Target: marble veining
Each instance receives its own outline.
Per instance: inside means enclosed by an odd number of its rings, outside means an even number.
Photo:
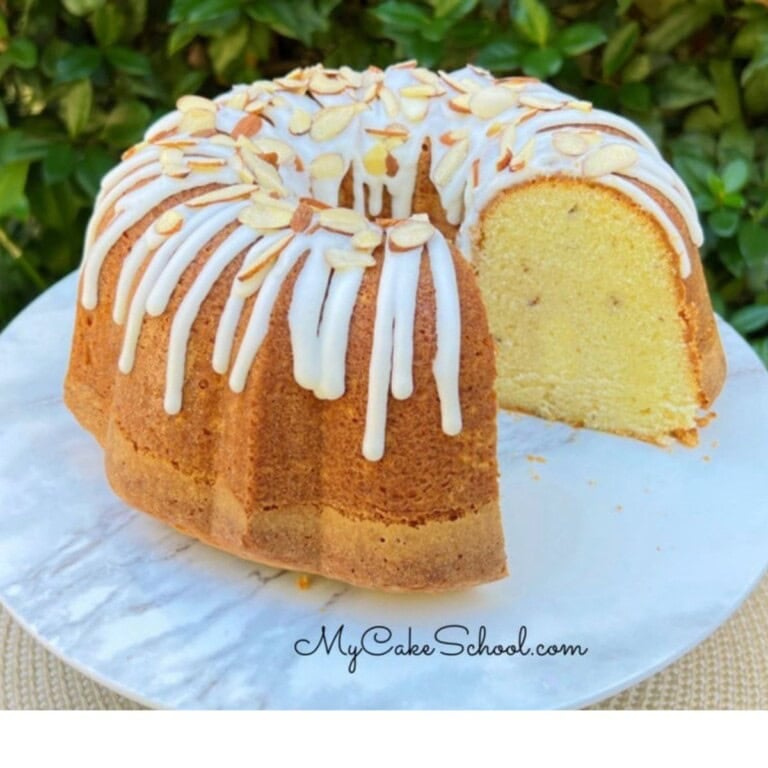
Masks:
[[[700,447],[662,449],[634,441],[510,414],[499,416],[502,499],[511,577],[470,591],[438,596],[377,594],[317,577],[302,591],[294,574],[242,561],[182,536],[116,500],[104,477],[100,448],[75,422],[60,400],[73,317],[76,278],[69,276],[26,310],[0,337],[0,600],[50,649],[91,676],[136,700],[164,708],[529,708],[579,706],[622,689],[673,660],[709,634],[738,606],[764,572],[768,548],[768,507],[763,480],[768,444],[768,375],[747,345],[726,324],[720,323],[731,372],[716,405],[718,417],[701,434]],[[389,626],[396,641],[428,642],[437,628],[452,624],[468,626],[472,638],[485,625],[489,644],[517,642],[520,625],[527,626],[529,643],[578,643],[590,650],[583,657],[359,656],[355,673],[348,672],[349,658],[336,653],[301,656],[294,651],[296,640],[317,638],[323,624],[332,633],[343,623],[345,642],[355,642],[365,627]]]

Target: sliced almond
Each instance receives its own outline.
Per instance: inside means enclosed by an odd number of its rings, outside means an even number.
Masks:
[[[442,80],[448,85],[455,90],[461,93],[466,93],[464,86],[455,78],[450,74],[442,70],[439,70],[438,73]]]
[[[217,110],[217,105],[212,100],[196,95],[184,95],[177,100],[176,105],[178,110],[186,113],[192,110],[200,110],[210,112],[215,114]]]
[[[374,176],[383,176],[386,172],[386,159],[388,152],[384,142],[376,142],[364,155],[362,160],[365,170],[370,174]]]
[[[503,78],[497,79],[497,83],[508,86],[514,86],[512,87],[536,84],[541,82],[538,78],[530,76],[508,76]]]
[[[474,115],[482,119],[490,119],[517,105],[518,101],[518,95],[509,89],[498,86],[491,86],[482,89],[471,95],[469,102],[469,108]]]
[[[290,92],[302,94],[306,92],[308,84],[306,81],[285,77],[281,78],[275,78],[274,83],[279,89],[291,91]]]
[[[400,99],[400,105],[404,116],[413,123],[419,122],[424,119],[429,109],[429,98],[416,98],[404,97]]]
[[[571,156],[579,156],[587,152],[590,147],[589,142],[582,136],[580,132],[563,130],[565,131],[558,131],[552,134],[552,143],[557,151],[564,155]]]
[[[476,158],[472,164],[472,184],[473,188],[477,188],[479,184],[479,169],[480,159]]]
[[[544,96],[538,96],[531,94],[522,93],[519,97],[519,103],[524,106],[535,109],[545,111],[558,109],[563,106],[563,102],[556,99]]]
[[[251,142],[257,154],[275,154],[277,157],[277,162],[281,165],[290,161],[294,155],[294,151],[290,145],[283,141],[276,139],[265,137],[258,137]]]
[[[517,125],[521,125],[534,117],[539,114],[540,110],[532,108],[527,108],[519,113],[516,117],[513,122]]]
[[[632,166],[638,159],[637,151],[631,146],[624,144],[609,144],[595,150],[586,157],[582,164],[582,173],[588,177],[597,177],[626,170]]]
[[[215,131],[216,119],[216,113],[205,109],[193,108],[183,113],[179,126],[179,130],[183,133],[194,135],[213,133]]]
[[[585,112],[588,112],[592,110],[593,106],[591,102],[584,100],[572,100],[565,103],[566,108],[574,109]]]
[[[331,139],[338,135],[347,128],[357,111],[354,105],[342,105],[340,106],[328,107],[321,109],[315,113],[310,130],[310,136],[317,141],[326,141]]]
[[[403,252],[413,250],[424,246],[435,233],[435,229],[433,225],[427,221],[417,220],[412,218],[396,225],[390,230],[389,237],[389,247],[391,252]]]
[[[149,142],[155,146],[167,148],[171,148],[184,149],[197,146],[200,144],[197,140],[186,138],[167,138]]]
[[[418,62],[414,59],[409,60],[398,63],[391,66],[391,69],[396,70],[408,69],[412,69],[416,67]]]
[[[511,171],[515,172],[523,169],[530,161],[534,155],[535,145],[535,137],[533,137],[525,144],[520,152],[512,158],[508,166]]]
[[[265,248],[263,252],[259,253],[251,263],[236,276],[240,284],[240,295],[249,295],[257,290],[263,280],[265,270],[273,265],[276,259],[295,237],[295,233],[290,233]]]
[[[234,139],[227,134],[222,133],[218,133],[209,138],[209,142],[216,145],[221,146],[233,147],[236,143]]]
[[[446,146],[451,146],[460,140],[468,138],[469,132],[467,129],[454,129],[444,133],[439,137],[439,141]]]
[[[393,124],[385,128],[365,128],[365,132],[370,135],[385,138],[401,138],[406,139],[409,135],[408,129],[404,126],[397,124]]]
[[[277,104],[279,97],[274,97],[272,101],[266,101],[259,99],[253,100],[246,105],[244,111],[249,114],[254,114],[259,115],[263,113],[266,108],[272,104]]]
[[[467,157],[469,149],[469,139],[461,139],[448,149],[437,165],[434,172],[434,180],[435,184],[441,187],[447,185],[457,172]]]
[[[400,90],[400,96],[404,98],[415,98],[419,99],[436,97],[445,93],[442,89],[433,84],[422,83],[401,87]]]
[[[289,131],[295,135],[303,135],[309,131],[312,123],[312,118],[310,113],[299,107],[296,107],[291,116],[288,127]]]
[[[353,268],[367,268],[375,265],[375,260],[371,254],[358,250],[348,250],[337,248],[327,248],[324,253],[325,260],[334,270],[341,270]]]
[[[123,152],[121,156],[121,160],[126,160],[135,155],[135,154],[149,145],[145,140],[134,145],[128,149]]]
[[[469,69],[477,75],[484,78],[490,78],[491,74],[488,70],[471,63],[468,65]]]
[[[415,67],[411,73],[414,78],[425,84],[436,85],[440,82],[440,77],[434,72],[428,69],[421,67]]]
[[[398,115],[400,108],[400,104],[392,91],[385,86],[381,86],[379,93],[379,97],[389,118],[394,118]]]
[[[185,205],[192,208],[201,207],[217,203],[249,198],[248,197],[258,188],[251,184],[241,184],[224,186],[185,201]]]
[[[318,180],[336,178],[340,178],[345,172],[345,164],[344,159],[340,153],[324,153],[314,158],[310,164],[309,171],[311,178]]]
[[[512,158],[512,152],[510,148],[506,148],[501,151],[499,158],[497,159],[496,166],[497,171],[501,171],[508,166]]]
[[[331,206],[326,203],[321,201],[314,198],[304,197],[300,197],[300,202],[315,211],[328,210]]]
[[[367,227],[367,221],[364,216],[352,209],[344,208],[329,208],[319,211],[318,223],[323,227],[329,230],[339,233],[353,235]]]
[[[278,206],[255,203],[239,213],[238,220],[242,223],[259,231],[266,231],[285,228],[289,226],[293,218],[294,210],[290,209],[286,210]]]
[[[448,101],[449,108],[456,112],[463,114],[471,114],[470,103],[470,94],[466,93],[463,93],[453,98]]]
[[[167,166],[182,164],[184,160],[184,154],[181,148],[175,147],[163,147],[160,152],[159,161],[163,169]]]
[[[382,234],[381,230],[368,227],[357,232],[353,236],[351,241],[354,248],[361,250],[372,251],[382,242]]]
[[[245,107],[249,100],[249,95],[246,89],[244,89],[234,93],[225,100],[224,103],[229,108],[241,111],[245,109]]]
[[[295,232],[302,232],[307,229],[313,218],[314,212],[310,206],[304,203],[300,203],[296,208],[290,223],[290,228]]]
[[[347,87],[347,83],[345,79],[330,75],[323,71],[317,71],[311,77],[309,83],[309,90],[315,93],[323,95],[332,95],[342,93]]]
[[[247,147],[243,146],[239,150],[245,168],[252,174],[254,181],[268,191],[274,191],[284,195],[286,191],[279,173],[271,164]]]
[[[154,228],[157,233],[164,236],[168,236],[180,230],[184,220],[182,215],[173,209],[169,209],[160,216],[154,224]]]
[[[255,135],[260,131],[263,124],[262,116],[255,114],[248,114],[239,120],[232,130],[230,135],[236,139],[241,135],[249,137]]]
[[[481,83],[474,79],[470,78],[462,78],[461,84],[465,92],[471,94],[476,92],[482,89],[488,85],[487,83]]]
[[[188,158],[187,163],[190,169],[197,172],[214,172],[223,167],[226,163],[225,158]]]
[[[363,83],[363,77],[361,73],[354,70],[347,66],[341,66],[339,70],[340,76],[353,88],[360,88]]]
[[[378,94],[381,87],[379,83],[373,83],[366,87],[361,100],[367,104],[371,102],[375,99]]]

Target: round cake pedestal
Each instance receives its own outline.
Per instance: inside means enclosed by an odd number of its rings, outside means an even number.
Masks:
[[[758,581],[768,560],[768,504],[763,468],[768,451],[768,375],[746,343],[724,323],[720,327],[729,362],[729,377],[716,406],[718,416],[701,434],[700,447],[663,449],[622,438],[504,413],[499,416],[502,505],[511,576],[503,581],[459,593],[435,596],[379,594],[315,577],[303,591],[292,573],[254,565],[206,547],[125,506],[107,487],[100,448],[75,422],[60,400],[68,351],[76,281],[71,275],[30,306],[0,337],[0,597],[10,612],[51,651],[94,679],[139,702],[158,707],[239,708],[530,708],[583,706],[621,690],[663,668],[705,638],[735,610]],[[538,655],[564,645],[579,646],[584,655]]]

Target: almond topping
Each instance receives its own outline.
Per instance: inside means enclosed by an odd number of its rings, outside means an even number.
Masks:
[[[443,94],[445,92],[433,84],[421,83],[400,88],[400,95],[405,98],[415,98],[419,99],[436,97]]]
[[[473,188],[477,188],[479,184],[479,169],[480,159],[476,158],[472,164],[472,184]]]
[[[427,221],[414,219],[413,218],[395,225],[391,230],[389,234],[389,247],[391,252],[404,252],[416,249],[424,246],[434,234],[435,230],[434,226]]]
[[[347,86],[346,80],[342,78],[330,76],[322,71],[318,71],[311,76],[309,84],[309,88],[312,92],[323,95],[329,95],[338,94],[344,91]]]
[[[552,110],[560,108],[563,106],[563,102],[552,98],[523,93],[519,98],[519,103],[524,106],[539,110]]]
[[[406,127],[398,124],[393,124],[385,128],[366,128],[365,132],[373,136],[388,138],[408,138],[409,133]]]
[[[183,223],[183,216],[173,209],[169,209],[161,215],[155,223],[154,228],[157,233],[161,235],[167,236],[179,231]]]
[[[535,147],[535,137],[529,140],[524,146],[518,155],[514,156],[513,157],[509,165],[509,169],[514,172],[521,170],[525,167],[533,156]]]
[[[332,139],[343,131],[350,123],[357,111],[355,105],[342,105],[340,106],[328,107],[321,109],[314,115],[310,131],[310,136],[317,141],[324,141]]]
[[[463,114],[471,114],[470,105],[470,95],[466,93],[463,93],[449,100],[448,105],[452,110]]]
[[[257,114],[248,114],[240,119],[231,132],[231,136],[236,139],[241,135],[248,136],[253,136],[259,132],[263,123],[262,118]]]
[[[278,163],[281,165],[293,159],[294,152],[291,146],[285,142],[280,140],[266,137],[260,137],[252,141],[252,145],[257,153],[262,154],[276,154]]]
[[[366,228],[367,228],[367,221],[361,214],[351,209],[343,208],[330,208],[320,211],[318,221],[321,226],[329,230],[340,233],[352,235]]]
[[[242,271],[237,276],[238,284],[235,291],[244,298],[256,292],[263,282],[269,268],[273,265],[277,258],[296,235],[292,233],[286,235],[267,247]]]
[[[445,83],[455,90],[461,93],[465,93],[466,92],[464,87],[458,80],[454,78],[448,73],[442,70],[438,70],[439,75]]]
[[[317,211],[326,210],[330,208],[328,204],[314,198],[304,197],[300,197],[300,203],[304,204],[311,208],[312,210]]]
[[[230,147],[235,146],[236,142],[232,137],[226,134],[218,133],[209,138],[209,143],[217,145]]]
[[[351,87],[358,88],[362,86],[363,79],[362,74],[354,70],[347,66],[342,66],[339,70],[340,76],[344,78]]]
[[[468,129],[455,129],[443,133],[439,138],[441,143],[447,146],[451,146],[460,140],[468,137],[469,133]]]
[[[190,169],[199,172],[213,172],[224,166],[227,162],[222,158],[189,158],[187,162]]]
[[[363,155],[363,166],[368,173],[374,176],[383,176],[386,172],[386,158],[388,154],[387,148],[383,142],[377,142]]]
[[[205,206],[216,203],[248,198],[257,188],[251,184],[240,184],[236,185],[223,186],[214,190],[185,201],[185,205],[192,208]]]
[[[625,170],[634,165],[638,158],[636,150],[630,146],[623,144],[609,144],[595,150],[584,159],[582,166],[583,174],[588,177],[596,177]]]
[[[512,158],[512,152],[510,148],[505,148],[502,152],[499,158],[496,163],[496,167],[497,171],[501,171],[508,166]]]
[[[434,180],[435,184],[442,187],[449,183],[467,157],[469,149],[469,139],[461,139],[452,146],[448,150],[437,165],[434,172]]]
[[[374,250],[382,242],[382,231],[377,229],[367,228],[355,233],[351,241],[354,248],[361,250],[370,251]]]
[[[469,102],[469,108],[474,115],[482,119],[488,119],[493,118],[514,106],[518,103],[518,98],[517,94],[509,89],[498,86],[492,86],[482,89],[471,95]]]
[[[310,224],[314,214],[313,209],[308,205],[304,203],[300,203],[297,207],[290,222],[290,228],[295,232],[303,232]]]
[[[590,147],[589,143],[579,132],[573,131],[558,131],[552,134],[552,143],[556,150],[562,154],[569,156],[579,156],[585,153]]]
[[[254,180],[268,191],[275,191],[284,194],[286,191],[279,173],[271,164],[267,162],[247,147],[244,146],[240,148],[240,155],[246,168],[253,176]]]
[[[392,65],[392,69],[398,70],[403,69],[412,69],[416,67],[418,63],[414,58],[410,60],[404,61],[394,65]]]
[[[243,111],[250,98],[246,89],[242,89],[233,94],[224,102],[226,106],[233,109]]]
[[[238,219],[240,222],[252,228],[260,231],[265,230],[283,229],[289,226],[293,218],[294,210],[290,208],[287,210],[278,206],[255,203],[239,213]]]
[[[215,132],[216,116],[215,112],[204,109],[193,108],[183,113],[179,128],[182,133],[187,133],[192,135],[210,133]]]
[[[574,100],[572,101],[566,102],[565,107],[581,111],[588,112],[592,110],[593,106],[591,102],[583,100]]]
[[[413,77],[423,83],[434,85],[438,84],[440,79],[438,75],[430,70],[422,67],[416,67],[412,72]]]
[[[406,118],[412,122],[419,122],[424,119],[429,109],[429,98],[415,98],[403,97],[400,103],[403,114]]]
[[[347,250],[336,248],[329,248],[325,250],[324,255],[327,262],[333,269],[340,270],[354,268],[367,268],[375,265],[375,261],[372,255],[358,250]]]
[[[310,165],[309,172],[312,178],[318,180],[334,178],[339,178],[344,174],[345,170],[344,158],[339,153],[327,153],[316,156],[312,161]]]
[[[388,117],[394,118],[398,115],[400,107],[397,99],[390,89],[384,86],[382,86],[379,92],[379,97],[383,104]]]
[[[214,113],[217,111],[217,106],[212,100],[196,95],[184,95],[179,98],[176,103],[177,109],[182,112],[188,112],[192,110],[199,110]]]

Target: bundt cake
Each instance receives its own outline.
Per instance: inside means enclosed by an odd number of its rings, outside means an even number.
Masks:
[[[723,385],[725,365],[698,253],[702,235],[691,195],[645,134],[630,122],[528,77],[495,78],[478,67],[435,73],[409,62],[385,69],[298,69],[282,78],[239,86],[214,100],[186,95],[104,179],[86,237],[72,352],[65,388],[66,404],[104,448],[108,479],[124,500],[192,536],[249,559],[385,590],[443,590],[499,579],[507,573],[497,486],[496,421],[498,406],[656,442],[696,443],[697,424]]]

